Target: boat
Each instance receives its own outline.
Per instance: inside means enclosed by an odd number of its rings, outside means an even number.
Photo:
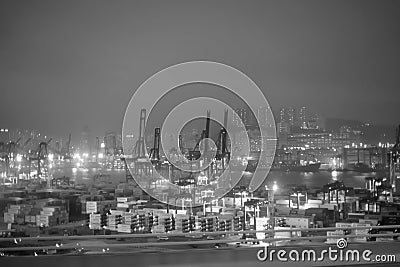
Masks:
[[[321,164],[320,162],[311,162],[295,161],[291,161],[289,162],[283,162],[275,164],[275,162],[271,168],[271,170],[283,171],[302,172],[316,172],[320,170]],[[256,169],[258,165],[258,161],[256,160],[249,160],[245,170],[248,172],[254,172]],[[263,166],[259,167],[263,169]]]
[[[272,168],[270,169],[274,170],[285,171],[291,172],[289,171],[298,172],[318,172],[321,166],[321,162],[314,162],[310,161],[310,162],[298,160],[294,160],[292,161],[283,161],[278,163],[274,163]]]
[[[363,173],[366,173],[375,172],[375,169],[366,164],[362,163],[356,163],[352,164],[349,164],[348,169],[352,171]]]
[[[322,163],[319,162],[315,163],[307,163],[303,165],[301,165],[290,167],[287,169],[290,171],[309,172],[315,172],[319,171],[321,164]]]

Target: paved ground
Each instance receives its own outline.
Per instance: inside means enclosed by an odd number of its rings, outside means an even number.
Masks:
[[[158,266],[197,267],[201,266],[220,267],[265,266],[358,266],[400,266],[400,242],[383,243],[379,242],[372,242],[363,244],[351,244],[343,251],[356,249],[361,252],[368,249],[374,253],[369,257],[372,258],[377,254],[386,255],[391,254],[396,256],[398,262],[385,264],[381,263],[360,261],[360,262],[341,260],[331,261],[326,257],[321,261],[279,262],[275,256],[274,260],[261,261],[257,259],[257,254],[262,247],[239,247],[185,249],[171,248],[158,250],[141,248],[132,250],[127,247],[118,251],[112,252],[108,251],[100,254],[76,255],[65,255],[43,256],[34,257],[30,256],[20,257],[6,257],[0,258],[0,262],[1,266],[14,267],[27,266],[34,267],[38,266],[43,267],[69,267],[116,266],[121,267],[130,266],[150,266],[154,267]],[[281,249],[285,250],[287,254],[293,250],[297,250],[300,254],[305,250],[314,250],[318,256],[323,249],[329,249],[328,245],[319,245],[288,246],[275,248],[277,250]],[[99,248],[108,244],[105,243],[90,243],[94,241],[85,241],[81,244],[92,245],[99,245]],[[338,249],[335,245],[331,249]]]

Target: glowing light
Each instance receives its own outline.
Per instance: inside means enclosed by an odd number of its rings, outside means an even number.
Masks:
[[[104,158],[104,154],[103,153],[99,153],[98,156],[98,158],[103,159]]]
[[[80,157],[79,153],[75,153],[73,156],[74,159],[80,159]]]
[[[79,161],[77,164],[76,162],[76,166],[79,168],[81,165]]]
[[[105,143],[103,141],[100,145],[101,148],[105,148]]]
[[[49,160],[52,161],[53,161],[54,157],[54,154],[49,154],[48,157]]]
[[[272,188],[274,192],[275,190],[275,193],[278,189],[278,186],[275,180]]]
[[[17,154],[16,159],[19,163],[20,162],[22,161],[22,155],[21,154]]]
[[[84,153],[81,155],[85,158],[89,157],[88,156],[88,153]]]

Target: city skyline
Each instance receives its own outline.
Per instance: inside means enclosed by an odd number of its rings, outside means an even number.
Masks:
[[[359,127],[363,125],[366,126],[371,126],[383,129],[385,129],[385,135],[389,135],[389,138],[393,139],[396,133],[397,124],[388,125],[376,124],[372,124],[366,121],[357,120],[342,118],[324,117],[320,116],[321,113],[309,109],[309,107],[302,105],[295,106],[285,106],[273,111],[275,124],[282,122],[282,116],[281,114],[282,110],[292,109],[297,112],[304,108],[307,108],[307,116],[306,123],[318,119],[318,128],[329,131],[333,131],[337,130],[342,126]],[[38,139],[37,134],[40,134],[41,139],[55,138],[66,141],[69,134],[72,134],[72,140],[77,143],[81,142],[82,133],[83,135],[88,130],[90,138],[94,140],[96,136],[99,137],[105,136],[112,131],[120,134],[121,128],[113,129],[101,129],[95,132],[86,124],[82,127],[78,128],[73,131],[52,135],[42,129],[34,128],[29,129],[22,127],[1,127],[2,130],[7,130],[7,133],[2,133],[3,142],[9,140],[11,141],[16,140],[23,135],[34,136]],[[295,112],[292,117],[296,119],[301,119],[301,115]],[[150,128],[151,133],[152,126],[158,126],[160,122],[152,122],[151,126],[145,128]],[[194,126],[198,126],[198,131],[201,131],[201,126],[197,123],[191,125]],[[301,125],[291,123],[285,121],[291,126],[297,126],[301,127]],[[230,122],[235,123],[235,118],[230,118]],[[237,112],[247,108],[237,108],[236,111]],[[334,125],[327,126],[327,121],[331,122]],[[253,122],[254,118],[249,119]],[[229,116],[233,116],[230,113]],[[251,116],[249,113],[247,116]]]

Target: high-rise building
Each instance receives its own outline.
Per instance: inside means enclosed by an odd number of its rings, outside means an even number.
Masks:
[[[307,126],[307,108],[304,106],[303,106],[299,109],[298,116],[298,126],[300,126],[302,128],[306,128]]]
[[[313,129],[317,129],[322,128],[321,126],[321,122],[320,117],[317,113],[312,113],[308,121],[308,128]]]
[[[309,109],[305,106],[301,106],[300,108],[286,107],[281,108],[279,116],[279,122],[284,122],[289,123],[290,127],[306,129],[319,129],[323,128],[322,121],[319,115],[315,113],[310,113]]]
[[[269,128],[273,127],[275,123],[274,116],[272,111],[270,107],[261,107],[257,109],[257,114],[259,125],[260,127]]]
[[[296,117],[296,112],[294,108],[292,107],[282,107],[280,111],[280,122],[285,122],[289,124],[290,126],[294,126],[295,125]]]
[[[286,122],[279,122],[277,125],[277,128],[278,138],[280,137],[278,136],[290,134],[290,125]]]
[[[295,124],[296,119],[295,121],[296,112],[295,109],[292,107],[288,107],[287,110],[287,122],[290,124],[288,125],[294,126]]]
[[[279,114],[279,122],[286,122],[286,112],[285,108],[281,108]]]
[[[233,120],[233,124],[236,126],[239,126],[239,120],[241,120],[245,126],[248,126],[250,122],[250,118],[249,113],[251,113],[251,112],[244,108],[237,108],[234,110],[235,112],[234,116],[232,116]]]

